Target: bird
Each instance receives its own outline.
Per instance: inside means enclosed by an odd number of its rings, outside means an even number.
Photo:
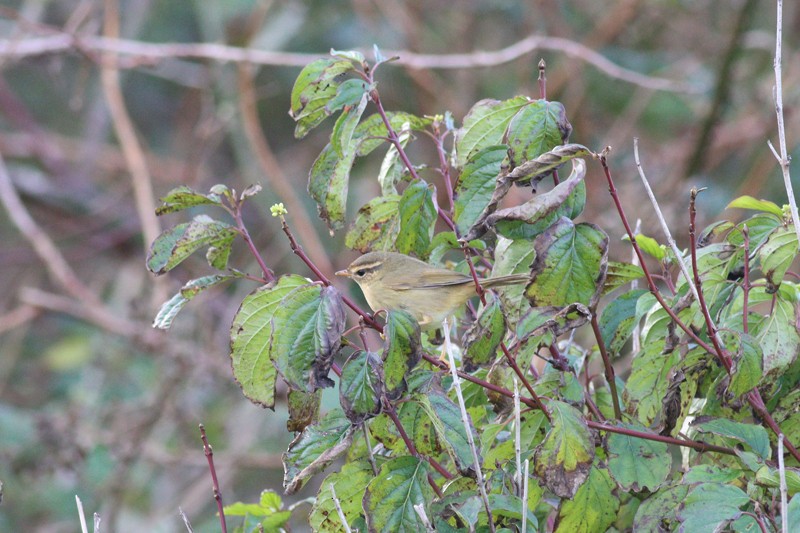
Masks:
[[[444,320],[452,315],[476,293],[473,277],[458,272],[434,266],[407,255],[394,252],[369,252],[354,260],[346,269],[338,271],[335,275],[350,278],[360,286],[366,300],[373,312],[400,310],[407,312],[418,322],[422,329],[438,329]],[[530,281],[529,274],[514,274],[478,280],[482,288],[486,289],[517,284]]]

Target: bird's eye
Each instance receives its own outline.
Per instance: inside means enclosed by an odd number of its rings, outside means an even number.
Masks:
[[[365,269],[358,269],[360,270],[356,271],[356,275],[359,277],[363,277],[365,275],[366,271]]]

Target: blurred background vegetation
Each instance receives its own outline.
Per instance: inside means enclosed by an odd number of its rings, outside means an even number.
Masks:
[[[262,488],[282,489],[281,451],[290,443],[282,404],[273,413],[248,403],[231,377],[227,347],[231,317],[253,284],[244,281],[197,297],[166,334],[148,328],[158,306],[186,281],[209,271],[201,256],[157,281],[144,269],[145,248],[159,230],[186,219],[185,214],[154,218],[155,199],[181,183],[204,192],[216,182],[241,190],[253,182],[266,187],[247,210],[248,225],[270,268],[306,274],[267,208],[276,201],[287,203],[289,220],[308,252],[328,275],[353,259],[340,234],[330,237],[305,192],[307,171],[328,139],[329,125],[298,141],[288,112],[290,88],[302,65],[333,48],[371,51],[373,43],[402,60],[382,68],[379,88],[386,108],[423,115],[452,111],[458,123],[476,100],[539,94],[537,63],[547,61],[547,98],[563,102],[574,128],[571,140],[596,150],[613,146],[609,160],[631,219],[642,218],[642,231],[660,238],[632,161],[632,138],[638,136],[644,166],[680,242],[685,242],[688,189],[694,184],[712,189],[700,201],[704,222],[740,214],[722,211],[731,199],[744,193],[786,204],[778,166],[766,143],[777,140],[773,99],[775,2],[763,0],[527,0],[259,1],[255,0],[0,0],[0,149],[5,165],[0,231],[0,476],[3,486],[0,531],[78,531],[75,497],[79,495],[88,514],[99,512],[104,531],[184,531],[178,512],[182,508],[198,532],[218,529],[211,483],[197,428],[203,422],[213,445],[224,501],[256,501]],[[789,149],[797,157],[800,138],[800,7],[787,1],[784,16],[784,91]],[[601,224],[615,242],[622,233],[596,165],[586,178],[590,193],[585,219]],[[378,155],[356,164],[349,202],[351,213],[377,192]],[[277,52],[251,63],[225,60],[237,46]],[[432,145],[422,137],[410,152],[416,163],[436,164]],[[229,262],[245,271],[257,271],[251,255],[240,245]],[[311,485],[285,501],[288,505],[315,494]],[[301,531],[308,505],[299,505],[293,527]],[[458,60],[459,68],[419,68],[425,60],[449,67]],[[423,173],[437,184],[438,176],[431,168]]]

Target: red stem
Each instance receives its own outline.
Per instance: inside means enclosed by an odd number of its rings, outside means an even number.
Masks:
[[[242,236],[251,252],[264,274],[265,278],[268,283],[273,283],[276,279],[274,272],[269,268],[267,266],[263,258],[256,247],[243,221],[241,211],[241,203],[237,202],[233,207],[232,213],[236,222],[238,230]]]
[[[604,343],[597,319],[596,313],[592,312],[591,326],[598,344],[598,346],[604,365],[606,379],[609,385],[612,396],[612,401],[616,420],[622,420],[622,412],[620,407],[615,378],[615,373]]]
[[[212,480],[213,493],[217,504],[221,528],[222,533],[227,533],[227,528],[225,520],[224,509],[221,494],[213,460],[213,451],[208,441],[204,426],[200,423],[199,427],[205,456],[206,456]]]
[[[604,171],[612,198],[621,220],[629,237],[632,246],[638,258],[650,291],[670,317],[693,341],[709,353],[717,356],[723,362],[722,354],[718,353],[707,343],[698,337],[674,312],[667,304],[658,290],[646,265],[644,256],[637,244],[632,230],[620,201],[604,154],[600,154],[599,159]],[[763,420],[777,436],[782,433],[780,428],[767,411],[758,390],[755,389],[745,396],[754,410]],[[800,460],[800,454],[790,442],[785,441],[786,447],[795,459]]]
[[[715,353],[730,375],[732,368],[732,362],[731,358],[725,349],[720,345],[716,328],[705,300],[704,293],[702,289],[702,281],[699,274],[697,258],[696,225],[696,199],[700,190],[692,187],[689,208],[690,219],[689,223],[690,251],[694,282],[697,292],[698,302],[706,324],[707,333],[714,346]]]

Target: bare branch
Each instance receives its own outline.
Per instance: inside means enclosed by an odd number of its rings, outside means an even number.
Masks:
[[[778,128],[780,157],[776,152],[773,146],[769,143],[770,148],[780,164],[796,234],[798,238],[798,249],[800,249],[800,218],[792,186],[789,166],[791,160],[787,153],[783,108],[782,73],[782,44],[783,0],[777,0],[776,40],[776,50],[774,62],[774,67],[776,82],[774,89],[774,97]]]
[[[87,35],[83,36],[61,33],[42,37],[8,40],[0,40],[0,58],[21,59],[26,57],[79,50],[88,53],[110,53],[129,57],[126,66],[134,67],[166,59],[184,58],[191,59],[208,59],[224,62],[249,63],[262,65],[303,67],[310,62],[328,54],[309,54],[273,51],[236,47],[212,43],[151,43],[132,40]],[[559,52],[593,66],[608,76],[648,89],[696,94],[702,91],[687,82],[648,76],[620,66],[585,45],[568,39],[538,35],[531,35],[502,49],[491,51],[476,51],[460,54],[420,54],[405,50],[384,50],[385,55],[400,57],[395,63],[413,70],[436,69],[470,69],[492,67],[508,63],[538,51],[546,50]]]

